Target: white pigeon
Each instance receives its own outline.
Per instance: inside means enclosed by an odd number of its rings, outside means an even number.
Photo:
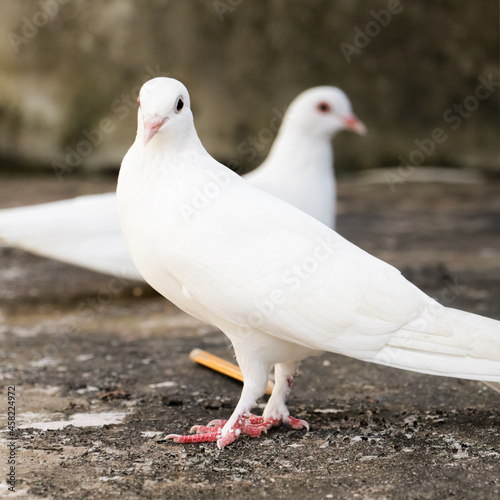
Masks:
[[[331,139],[339,130],[346,129],[365,134],[365,126],[352,112],[350,102],[343,91],[335,87],[322,86],[309,89],[300,94],[290,105],[285,115],[278,135],[267,160],[259,167],[245,176],[248,181],[260,188],[298,207],[329,226],[334,228],[336,198]],[[36,254],[107,274],[135,280],[142,280],[129,255],[118,218],[116,203],[116,192],[102,194],[82,196],[71,199],[25,207],[0,210],[0,239],[3,243],[22,248]]]
[[[362,135],[366,134],[366,127],[352,112],[350,101],[341,89],[329,86],[312,87],[303,92],[289,105],[276,138],[266,160],[256,169],[245,175],[245,179],[254,186],[293,205],[334,229],[336,216],[336,185],[333,164],[333,149],[330,141],[340,130],[349,130]]]
[[[406,280],[398,270],[363,251],[317,220],[292,206],[254,187],[211,157],[200,142],[194,126],[188,91],[182,83],[170,78],[155,78],[141,88],[137,137],[122,162],[117,189],[120,220],[133,261],[147,282],[184,311],[221,329],[232,342],[244,379],[241,398],[229,419],[194,427],[190,435],[170,435],[177,443],[215,441],[221,449],[243,434],[255,436],[282,421],[296,428],[308,428],[307,422],[291,417],[286,406],[286,400],[300,360],[327,350],[371,362],[424,373],[500,383],[500,322],[442,306]],[[268,375],[274,365],[276,385],[261,418],[250,413],[258,398],[264,394]]]

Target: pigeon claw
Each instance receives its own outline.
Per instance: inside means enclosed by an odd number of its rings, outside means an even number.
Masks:
[[[239,428],[238,424],[235,424],[224,437],[220,437],[217,441],[217,446],[220,450],[221,449],[235,441],[240,436],[241,432],[241,428]]]
[[[288,416],[283,418],[283,422],[291,426],[292,428],[297,430],[305,428],[308,432],[310,428],[308,422],[304,420],[295,418],[288,415]]]
[[[288,415],[281,418],[269,418],[265,420],[263,417],[250,414],[242,415],[232,427],[228,429],[227,433],[223,436],[222,431],[228,420],[213,420],[206,425],[195,425],[190,430],[191,434],[187,435],[169,434],[165,439],[173,439],[174,442],[182,444],[209,442],[216,442],[219,449],[221,449],[237,440],[242,435],[247,435],[251,437],[259,437],[263,434],[267,434],[267,431],[283,422],[289,425],[294,429],[301,429],[306,428],[309,432],[309,425],[306,421],[292,417]]]
[[[212,427],[221,428],[227,423],[227,420],[216,419],[211,421],[207,424],[208,427]]]

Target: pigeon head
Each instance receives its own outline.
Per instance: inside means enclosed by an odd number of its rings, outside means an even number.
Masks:
[[[288,122],[294,126],[299,127],[301,131],[309,135],[331,138],[338,132],[342,130],[349,130],[362,135],[366,135],[366,127],[356,116],[352,111],[351,104],[345,93],[340,89],[336,87],[326,86],[321,86],[308,89],[297,96],[288,108],[284,118],[284,123]]]
[[[189,94],[185,86],[177,80],[165,77],[159,77],[148,81],[142,87],[138,99],[139,108],[138,115],[138,134],[142,139],[145,147],[156,135],[167,134],[170,130],[172,134],[185,128],[192,124],[192,116],[190,108],[190,101]]]

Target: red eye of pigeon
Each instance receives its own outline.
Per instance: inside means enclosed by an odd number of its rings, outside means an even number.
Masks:
[[[331,111],[331,105],[325,102],[322,102],[318,104],[317,109],[321,112],[325,113]]]

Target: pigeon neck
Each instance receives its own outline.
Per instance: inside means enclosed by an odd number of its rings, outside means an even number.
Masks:
[[[277,136],[265,163],[272,166],[273,169],[282,169],[289,174],[293,172],[294,167],[300,170],[302,174],[308,169],[321,170],[325,169],[331,172],[333,160],[333,150],[330,138],[309,135],[299,128],[292,125],[284,123]]]

